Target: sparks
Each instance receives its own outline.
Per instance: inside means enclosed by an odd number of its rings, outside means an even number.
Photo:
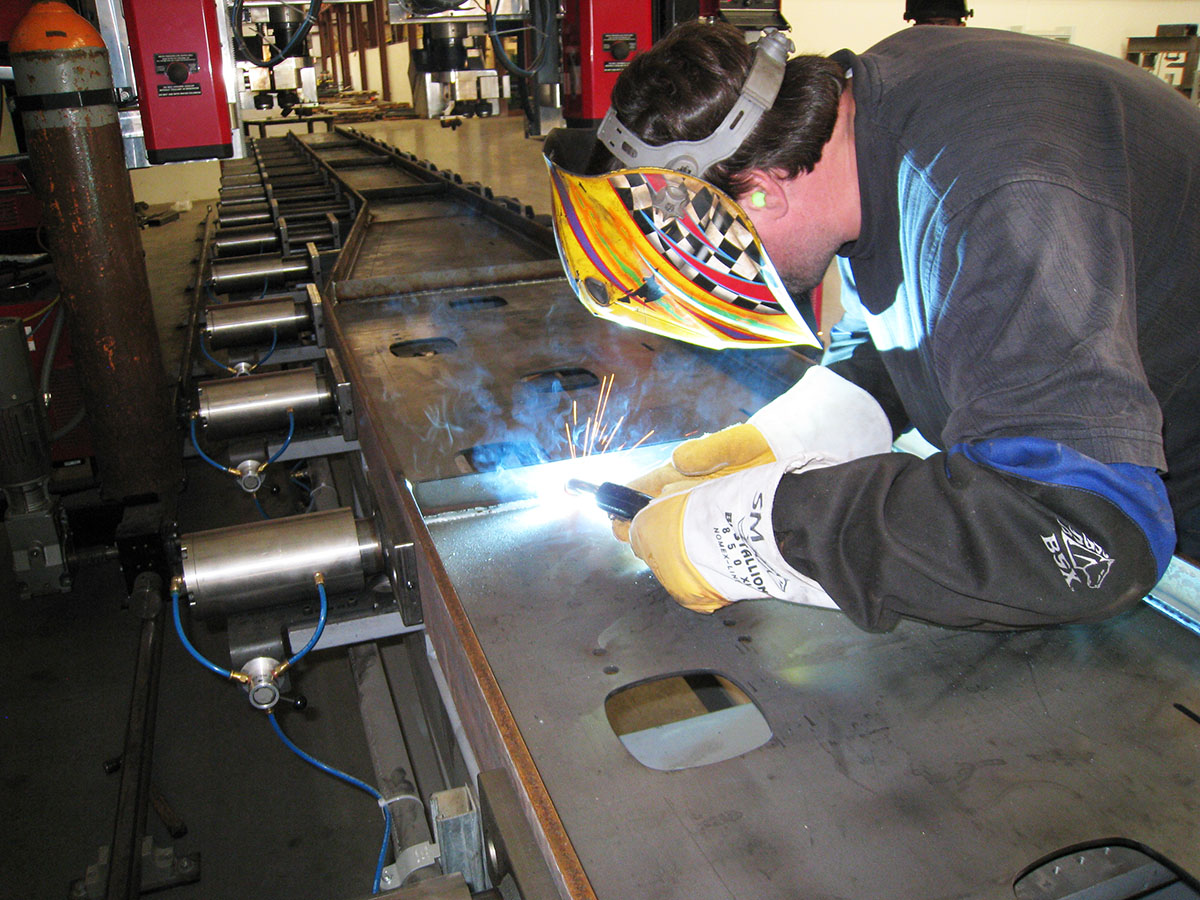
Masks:
[[[615,380],[614,373],[602,377],[594,413],[585,417],[583,424],[582,440],[576,443],[576,433],[580,426],[577,400],[572,400],[570,421],[564,421],[564,431],[566,435],[570,454],[572,459],[582,458],[595,454],[624,449],[627,442],[623,442],[614,448],[613,443],[626,419],[625,415],[620,416],[615,423],[609,424],[605,420]],[[639,439],[630,449],[641,445],[654,433],[653,429]]]

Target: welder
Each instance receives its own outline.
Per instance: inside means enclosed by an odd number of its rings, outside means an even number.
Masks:
[[[682,26],[632,62],[613,91],[612,107],[586,153],[565,133],[547,142],[557,233],[563,265],[581,301],[599,316],[710,346],[763,346],[810,342],[798,307],[837,258],[844,316],[832,329],[821,365],[744,423],[681,444],[668,462],[630,485],[657,498],[634,516],[627,537],[669,593],[690,609],[709,613],[734,601],[767,598],[840,609],[865,630],[888,630],[905,617],[958,628],[1007,629],[1102,620],[1130,608],[1158,581],[1173,554],[1200,555],[1200,156],[1200,111],[1167,85],[1123,60],[1033,37],[975,28],[911,28],[861,53],[792,57],[786,37],[770,32],[750,47],[736,28],[696,23]],[[939,450],[926,457],[891,450],[895,436],[912,427]]]

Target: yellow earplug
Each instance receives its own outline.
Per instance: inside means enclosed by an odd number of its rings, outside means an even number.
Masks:
[[[751,194],[750,199],[752,205],[757,208],[763,208],[766,204],[766,196],[765,192],[761,190],[757,190]]]

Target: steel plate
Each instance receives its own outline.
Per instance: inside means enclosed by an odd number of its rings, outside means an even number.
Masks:
[[[744,417],[794,382],[806,365],[789,351],[773,351],[752,361],[724,350],[725,356],[618,326],[589,316],[562,279],[541,282],[503,285],[338,304],[337,316],[346,345],[364,377],[357,389],[370,395],[377,423],[402,455],[398,465],[410,481],[423,482],[471,472],[461,454],[472,447],[505,443],[535,446],[550,461],[571,456],[565,432],[574,399],[580,427],[599,401],[599,386],[545,393],[527,379],[539,373],[582,368],[599,379],[612,374],[615,379],[604,417],[612,425],[624,416],[619,440],[631,444],[653,429],[652,443],[679,439],[689,432],[716,430]],[[408,341],[452,341],[455,349],[424,356],[396,356],[388,348]],[[489,297],[501,298],[503,307],[468,302]],[[708,361],[717,359],[738,374],[733,378]]]
[[[1193,872],[1200,871],[1198,772],[1200,726],[1172,704],[1200,710],[1196,637],[1144,607],[1104,625],[996,635],[953,631],[907,623],[890,635],[863,634],[837,613],[766,601],[741,604],[706,618],[671,603],[641,563],[612,538],[599,512],[534,502],[430,519],[427,524],[444,566],[598,898],[806,898],[1004,898],[1021,870],[1051,852],[1082,841],[1119,836],[1145,843]],[[603,706],[609,691],[643,679],[700,669],[714,669],[742,687],[762,709],[775,739],[744,756],[705,767],[667,773],[638,765],[609,728]]]

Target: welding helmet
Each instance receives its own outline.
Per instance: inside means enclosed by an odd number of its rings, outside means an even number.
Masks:
[[[560,257],[572,288],[586,308],[598,317],[710,348],[820,345],[785,288],[744,210],[730,197],[698,176],[735,152],[775,100],[791,42],[775,31],[759,40],[754,64],[738,99],[716,132],[701,141],[679,141],[657,146],[647,145],[622,126],[611,108],[597,133],[576,129],[556,129],[546,140],[546,158],[550,173],[554,230]],[[597,140],[626,167],[596,175],[580,174]]]

